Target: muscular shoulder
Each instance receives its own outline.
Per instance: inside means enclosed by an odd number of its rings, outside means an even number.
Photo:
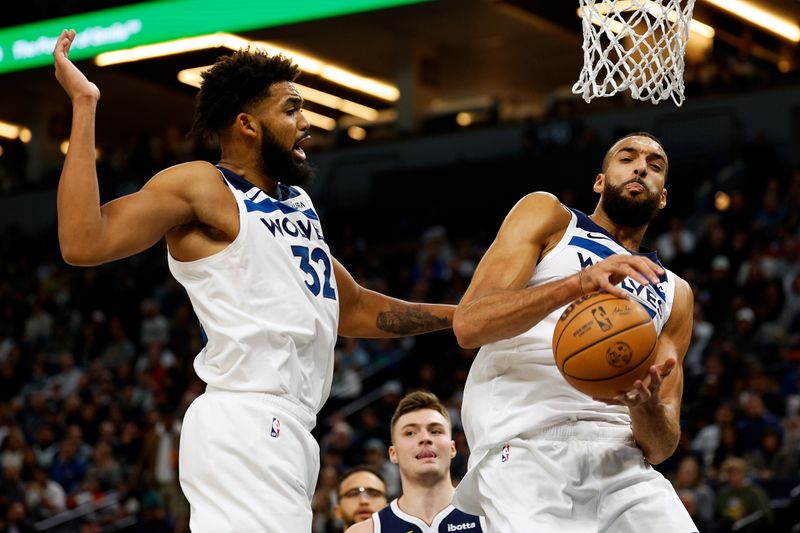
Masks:
[[[571,215],[568,209],[552,194],[540,191],[531,193],[520,199],[512,209],[504,223],[507,230],[514,233],[523,238],[542,243],[546,242],[552,235],[562,232],[568,225],[571,219]]]
[[[675,282],[675,291],[674,296],[673,309],[679,309],[685,312],[693,312],[694,298],[693,292],[689,283],[677,275],[673,274]]]
[[[145,184],[144,188],[155,190],[172,191],[183,195],[192,196],[196,194],[201,194],[208,188],[216,188],[224,185],[220,172],[214,165],[205,161],[193,161],[176,165],[163,170],[154,176]]]

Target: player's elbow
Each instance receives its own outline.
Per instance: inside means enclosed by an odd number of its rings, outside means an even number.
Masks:
[[[467,349],[471,349],[478,348],[481,344],[478,337],[479,332],[474,321],[470,320],[468,316],[456,309],[453,319],[453,331],[460,347]]]
[[[100,262],[93,261],[87,257],[76,251],[71,250],[62,248],[62,257],[65,263],[72,266],[83,267],[96,266]]]
[[[92,248],[83,244],[70,239],[66,239],[60,236],[59,241],[62,258],[68,264],[72,266],[79,266],[84,267],[91,266],[95,266],[102,263],[92,252]]]
[[[657,465],[663,462],[667,459],[672,455],[672,450],[668,453],[663,453],[657,451],[646,454],[645,459],[652,465]]]
[[[658,443],[657,445],[651,446],[645,452],[645,457],[648,462],[653,465],[658,465],[671,457],[677,448],[680,437],[680,433],[678,433],[673,438],[665,439]]]

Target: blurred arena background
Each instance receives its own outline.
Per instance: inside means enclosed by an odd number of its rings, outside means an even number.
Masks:
[[[412,300],[457,303],[505,214],[524,193],[550,190],[566,204],[591,212],[596,201],[590,187],[608,144],[623,133],[644,129],[661,138],[670,157],[669,205],[649,230],[649,241],[666,265],[691,283],[696,298],[694,337],[686,359],[682,441],[675,455],[657,468],[672,480],[702,531],[800,532],[800,2],[793,0],[697,0],[695,14],[712,32],[692,33],[687,52],[685,105],[652,104],[621,96],[585,103],[570,92],[582,65],[580,20],[573,0],[456,0],[360,2],[362,12],[314,10],[317,2],[291,20],[281,19],[281,2],[229,1],[224,8],[198,0],[183,2],[186,16],[164,28],[185,37],[224,32],[190,50],[98,66],[90,42],[80,65],[102,91],[96,143],[102,196],[107,200],[137,190],[156,170],[197,157],[216,162],[216,146],[196,144],[185,137],[192,115],[197,71],[238,43],[262,41],[305,59],[300,82],[314,126],[313,144],[306,147],[318,177],[311,189],[333,252],[362,285]],[[30,0],[0,18],[0,506],[0,531],[182,531],[183,507],[174,469],[181,415],[203,388],[190,366],[201,344],[199,328],[183,289],[168,275],[164,243],[131,259],[96,268],[70,268],[60,258],[55,225],[55,190],[69,129],[70,104],[54,79],[49,55],[58,30],[90,12],[109,9],[125,28],[142,7],[176,2]],[[469,451],[458,427],[460,396],[474,351],[460,349],[450,332],[397,341],[339,340],[333,389],[314,432],[321,446],[322,468],[314,501],[315,533],[342,531],[332,513],[338,475],[349,466],[366,462],[381,468],[396,493],[400,479],[386,459],[389,419],[402,393],[421,388],[435,392],[451,410],[459,453],[452,466],[455,483],[464,474]],[[730,458],[742,459],[750,489],[732,490],[727,473],[739,464]],[[197,30],[216,16],[231,27]]]

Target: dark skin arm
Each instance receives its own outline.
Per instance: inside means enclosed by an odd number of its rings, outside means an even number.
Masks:
[[[636,256],[614,255],[587,268],[581,273],[548,283],[531,287],[526,286],[537,264],[547,248],[557,242],[570,222],[570,213],[553,195],[546,193],[532,193],[520,200],[508,214],[491,246],[482,259],[454,317],[454,331],[460,345],[466,348],[473,348],[518,335],[533,327],[553,311],[576,299],[583,294],[602,289],[627,298],[627,293],[616,285],[629,276],[643,284],[649,283],[648,279],[657,282],[661,269],[647,258]]]
[[[452,327],[452,319],[455,309],[455,305],[419,303],[412,303],[387,296],[360,286],[340,263],[334,259],[334,271],[339,292],[340,304],[339,334],[343,336],[365,338],[382,338],[407,336],[445,329]]]
[[[657,464],[669,458],[677,447],[680,436],[679,420],[683,385],[683,359],[691,340],[693,320],[693,295],[687,283],[679,278],[676,288],[673,306],[670,317],[660,334],[656,348],[657,353],[655,363],[650,369],[650,374],[645,381],[637,380],[633,389],[626,394],[615,397],[614,403],[629,406],[634,438],[650,464]]]

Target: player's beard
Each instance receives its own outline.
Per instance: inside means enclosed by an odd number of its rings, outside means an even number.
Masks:
[[[642,227],[648,225],[658,213],[661,196],[660,192],[651,192],[647,185],[640,180],[634,179],[615,187],[605,181],[601,203],[602,209],[615,224],[624,227]],[[625,196],[625,185],[636,182],[644,188],[644,192],[635,196]]]
[[[287,151],[280,144],[266,124],[262,123],[262,128],[266,133],[262,139],[261,154],[265,171],[271,178],[288,185],[297,185],[304,188],[313,180],[315,175],[313,167],[305,161],[300,162],[295,159],[291,150]]]

